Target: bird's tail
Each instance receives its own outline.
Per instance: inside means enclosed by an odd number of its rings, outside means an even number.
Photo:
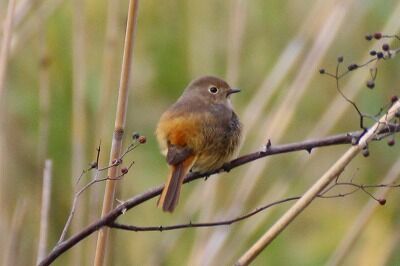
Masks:
[[[183,182],[184,178],[192,167],[196,158],[194,156],[190,156],[182,162],[176,165],[172,165],[170,168],[170,172],[167,181],[159,199],[157,203],[157,207],[162,207],[163,211],[173,212],[178,203],[181,189]]]

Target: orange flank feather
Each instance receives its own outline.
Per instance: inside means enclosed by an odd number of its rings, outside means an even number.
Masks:
[[[186,147],[187,146],[194,150],[196,150],[203,143],[198,143],[204,138],[198,137],[201,131],[199,127],[198,119],[197,115],[188,115],[184,117],[171,117],[170,112],[166,112],[161,118],[158,126],[156,132],[157,138],[162,147],[162,148],[166,154],[168,148],[168,144],[174,145],[182,147]]]
[[[197,121],[195,119],[191,119],[180,117],[171,117],[167,111],[160,120],[156,133],[159,142],[163,147],[164,153],[167,154],[168,150],[171,146],[176,147],[191,147],[198,144],[193,141],[198,133],[199,132],[198,125],[193,121]],[[169,168],[170,168],[166,184],[157,204],[159,208],[160,206],[164,211],[173,212],[178,202],[181,188],[184,178],[190,170],[195,162],[196,155],[193,154],[176,163],[169,162]]]

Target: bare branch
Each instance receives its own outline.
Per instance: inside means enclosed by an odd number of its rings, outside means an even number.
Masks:
[[[309,152],[316,148],[335,145],[350,144],[362,134],[362,130],[349,133],[336,135],[324,138],[274,146],[270,143],[261,150],[245,155],[233,160],[217,170],[204,173],[191,173],[184,179],[184,183],[188,183],[198,179],[205,178],[220,172],[228,172],[233,169],[240,166],[265,157],[277,154],[288,153],[303,150]],[[125,201],[116,207],[106,215],[97,221],[91,224],[81,231],[68,239],[59,243],[39,265],[48,265],[59,256],[94,232],[105,226],[112,224],[118,217],[127,211],[161,194],[161,192],[164,186],[162,185],[148,190],[148,191],[131,198]],[[396,125],[389,125],[390,130],[386,127],[379,131],[375,140],[380,140],[379,135],[384,134],[398,132],[400,131],[400,126]],[[94,179],[98,182],[106,180],[107,178],[103,179]],[[90,182],[87,186],[91,186]]]
[[[255,259],[287,226],[313,201],[315,197],[329,185],[337,176],[341,174],[347,165],[352,161],[355,156],[359,154],[364,147],[376,136],[376,133],[385,128],[385,124],[395,117],[395,115],[400,109],[400,101],[396,101],[385,115],[381,117],[379,121],[366,131],[359,140],[357,145],[352,146],[319,178],[290,209],[267,230],[260,239],[249,248],[239,259],[235,265],[247,265]]]

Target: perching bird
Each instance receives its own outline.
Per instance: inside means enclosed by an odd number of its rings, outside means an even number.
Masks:
[[[224,80],[211,76],[203,76],[191,82],[177,101],[162,114],[156,130],[156,135],[163,152],[166,156],[166,160],[169,166],[169,173],[167,181],[158,202],[158,206],[165,211],[173,212],[178,203],[181,188],[184,178],[191,169],[197,172],[205,172],[219,168],[230,159],[239,145],[241,136],[241,124],[232,108],[230,97],[231,94],[239,92],[241,90],[231,88]]]

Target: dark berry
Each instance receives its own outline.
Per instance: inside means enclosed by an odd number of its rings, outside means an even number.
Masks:
[[[393,139],[389,139],[391,140],[388,140],[387,144],[390,146],[394,146],[395,144],[395,140]]]
[[[398,96],[394,95],[391,97],[391,100],[392,104],[393,104],[398,101]]]
[[[98,168],[97,167],[98,165],[97,161],[93,161],[95,162],[90,163],[90,169]]]
[[[375,34],[373,35],[375,39],[379,40],[380,39],[382,38],[382,33],[379,32],[375,32],[377,33],[373,33]]]
[[[133,140],[137,140],[140,136],[141,135],[137,132],[133,132],[132,134],[132,138]]]
[[[337,60],[339,63],[343,62],[343,56],[339,56],[337,59]]]
[[[371,34],[369,34],[365,36],[365,39],[369,41],[371,41],[373,37]]]
[[[372,80],[368,80],[366,84],[366,85],[369,89],[373,89],[375,86],[375,82]]]
[[[117,166],[115,165],[120,165],[122,163],[122,159],[115,159],[112,161],[112,165]]]
[[[381,52],[377,52],[377,58],[380,59],[384,57],[384,54]]]
[[[368,149],[364,149],[362,150],[362,154],[364,157],[368,157],[370,154]]]
[[[389,44],[386,43],[382,45],[382,50],[385,51],[389,51],[390,47]]]
[[[378,53],[374,50],[371,50],[370,53],[371,56],[374,56]]]
[[[351,71],[352,71],[358,68],[358,65],[356,64],[352,64],[348,66],[348,70]]]
[[[325,69],[321,68],[319,71],[320,74],[325,74]]]
[[[386,203],[386,199],[378,199],[379,204],[381,205],[385,205]]]

